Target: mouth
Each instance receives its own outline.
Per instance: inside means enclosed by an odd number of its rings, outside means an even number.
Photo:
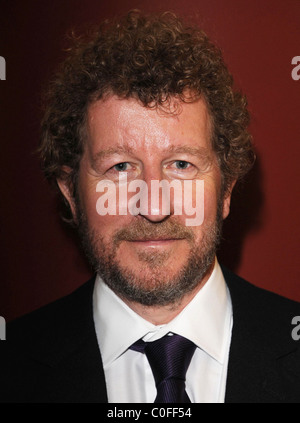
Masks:
[[[130,240],[131,243],[140,247],[152,247],[167,246],[174,243],[174,242],[183,240],[185,238],[169,238],[165,237],[161,238],[152,237],[150,238],[145,238]]]
[[[138,238],[130,240],[132,242],[141,242],[158,241],[163,241],[180,240],[184,238],[168,237],[150,237],[148,238]]]

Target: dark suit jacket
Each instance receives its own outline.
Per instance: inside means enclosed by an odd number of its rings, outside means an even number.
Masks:
[[[100,352],[98,347],[93,320],[92,299],[94,278],[70,295],[25,316],[8,325],[6,341],[0,342],[0,402],[31,402],[35,403],[54,402],[107,402],[106,387]],[[233,318],[234,322],[230,352],[226,394],[226,402],[263,403],[300,402],[300,344],[292,339],[292,318],[300,314],[300,304],[296,303],[255,287],[224,269],[223,270],[230,292],[233,305]]]

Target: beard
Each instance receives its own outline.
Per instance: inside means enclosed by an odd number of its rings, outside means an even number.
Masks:
[[[112,238],[108,241],[99,235],[96,230],[89,227],[88,220],[77,199],[78,230],[84,252],[92,267],[100,276],[105,283],[121,298],[147,306],[162,306],[178,304],[184,296],[200,285],[203,279],[211,268],[215,258],[216,250],[221,239],[222,223],[222,201],[219,201],[216,219],[212,224],[203,224],[203,234],[200,242],[196,243],[194,234],[192,230],[172,219],[172,216],[165,220],[158,223],[152,223],[141,216],[135,217],[132,223],[114,233]],[[154,239],[159,237],[169,239],[175,238],[189,242],[189,252],[186,262],[176,274],[170,276],[167,271],[166,261],[171,255],[171,251],[138,251],[137,256],[141,266],[139,272],[131,270],[129,266],[120,265],[118,258],[118,248],[121,242],[145,239]]]

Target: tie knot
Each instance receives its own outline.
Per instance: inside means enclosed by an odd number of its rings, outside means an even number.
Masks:
[[[156,341],[147,343],[145,350],[146,354],[154,375],[157,385],[162,380],[169,378],[175,378],[185,380],[186,374],[188,368],[196,347],[194,343],[179,335],[174,334],[173,336],[166,336]]]
[[[145,353],[152,370],[158,392],[155,402],[190,402],[185,392],[185,383],[186,373],[196,348],[195,344],[182,336],[175,334],[172,336],[165,336],[158,340],[151,342],[144,342],[141,340],[137,341],[130,349]]]

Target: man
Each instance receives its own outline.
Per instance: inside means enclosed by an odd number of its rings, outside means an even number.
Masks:
[[[222,221],[229,215],[231,194],[236,182],[244,176],[253,164],[254,155],[248,130],[248,115],[245,98],[233,89],[232,79],[223,62],[220,52],[200,30],[186,26],[172,14],[146,17],[137,12],[131,12],[119,21],[104,23],[89,39],[77,41],[49,89],[40,150],[46,177],[57,182],[67,210],[67,219],[77,226],[85,251],[96,273],[95,277],[72,294],[18,320],[9,326],[1,358],[1,399],[7,402],[298,402],[300,389],[300,348],[291,335],[293,317],[300,314],[300,305],[254,287],[220,266],[216,258],[216,250],[220,240]],[[191,219],[201,210],[199,220]]]

